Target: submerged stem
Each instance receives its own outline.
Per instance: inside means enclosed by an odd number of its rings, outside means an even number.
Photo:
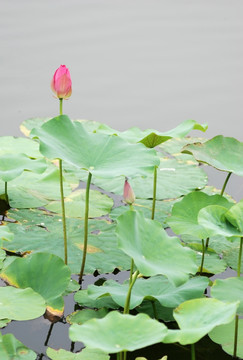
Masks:
[[[205,256],[205,248],[204,239],[202,239],[202,256],[200,268],[200,275],[202,275],[203,271],[204,260]]]
[[[154,167],[154,171],[153,188],[153,195],[152,212],[151,219],[153,220],[155,215],[155,211],[156,199],[157,183],[157,168],[159,167],[155,166]]]
[[[62,165],[62,161],[63,160],[59,159],[59,167],[60,185],[61,202],[62,212],[62,219],[63,227],[64,245],[64,261],[67,266],[68,261],[67,246],[67,236],[66,225],[65,206],[64,200],[63,181],[63,174]]]
[[[86,187],[85,209],[84,230],[84,238],[83,251],[83,255],[80,273],[79,278],[79,283],[81,284],[83,276],[86,258],[87,249],[88,239],[88,225],[89,207],[89,199],[90,187],[92,175],[93,174],[89,172]]]
[[[221,191],[220,195],[223,196],[226,186],[232,173],[233,172],[229,172],[226,178]]]

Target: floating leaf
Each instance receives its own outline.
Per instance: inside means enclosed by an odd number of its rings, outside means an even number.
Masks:
[[[80,290],[74,295],[74,299],[80,306],[84,306],[98,309],[103,308],[118,309],[119,307],[119,305],[110,297],[112,296],[107,296],[96,299],[95,299],[88,295],[88,290]]]
[[[136,308],[136,312],[137,311],[140,313],[144,313],[148,315],[152,318],[153,318],[165,321],[165,322],[174,321],[173,314],[173,309],[175,308],[164,307],[156,300],[157,301],[153,301],[145,300],[141,305]]]
[[[37,356],[35,352],[28,348],[11,334],[6,334],[2,336],[0,332],[0,352],[1,360],[35,360]]]
[[[95,318],[103,318],[108,312],[107,308],[102,308],[98,310],[90,309],[85,309],[76,311],[72,313],[66,317],[66,321],[71,324],[73,324],[75,323],[80,325],[89,320]]]
[[[158,222],[144,218],[142,213],[134,211],[128,211],[117,218],[117,234],[120,248],[133,259],[140,273],[146,276],[151,276],[159,274],[165,275],[170,281],[176,285],[179,285],[187,281],[189,274],[194,274],[197,270],[197,266],[195,262],[195,255],[193,251],[182,246],[179,239],[175,237],[169,237],[163,228]]]
[[[237,243],[233,243],[231,247],[232,248],[226,249],[228,250],[223,251],[223,259],[225,260],[229,267],[236,271],[238,270],[239,253],[240,249],[240,243],[238,240]],[[241,267],[240,272],[243,273],[243,257],[241,260]]]
[[[46,306],[43,297],[29,287],[24,289],[18,289],[11,286],[7,286],[3,287],[0,287],[0,319],[22,320],[28,320],[37,318],[41,316],[45,312]]]
[[[3,269],[0,275],[2,279],[6,281],[10,284],[23,289],[30,287],[44,298],[46,302],[48,312],[61,317],[64,307],[64,303],[61,296],[67,287],[70,280],[70,270],[64,263],[62,259],[52,254],[44,253],[35,253],[37,254],[32,254],[23,258],[17,258],[9,265]]]
[[[198,143],[186,146],[185,151],[193,154],[193,155],[198,161],[207,163],[217,169],[229,172],[232,172],[239,176],[243,176],[243,159],[242,155],[243,151],[243,143],[235,139],[236,138],[226,137],[219,135],[209,140],[204,143]]]
[[[209,333],[209,336],[211,340],[217,343],[222,345],[223,350],[227,353],[231,355],[233,355],[234,351],[234,340],[235,324],[235,320],[230,323],[225,325],[218,326]],[[238,332],[237,351],[237,358],[243,358],[243,319],[239,319],[238,324]]]
[[[243,316],[243,278],[241,277],[231,277],[233,278],[221,279],[216,279],[211,289],[211,296],[219,300],[229,302],[240,301],[240,303],[237,312],[238,315]]]
[[[89,209],[89,218],[99,217],[108,213],[109,213],[113,205],[113,201],[110,197],[95,190],[90,190]],[[85,189],[79,189],[69,195],[65,199],[65,212],[66,216],[78,218],[84,218],[85,212],[85,196],[86,192]],[[54,201],[45,206],[45,208],[50,211],[60,214],[62,213],[61,205],[61,201]]]
[[[39,146],[38,142],[34,141],[33,140],[19,137],[7,136],[3,136],[1,137],[0,138],[0,155],[7,154],[23,154],[23,153],[30,157],[37,158],[42,158],[43,156],[39,151]]]
[[[0,328],[4,328],[4,327],[8,325],[6,324],[8,324],[12,321],[9,319],[0,319]]]
[[[215,328],[216,326],[228,323],[232,321],[236,313],[239,302],[225,303],[213,298],[204,298],[198,299],[189,300],[183,303],[174,310],[173,315],[181,330],[169,330],[163,342],[168,343],[178,342],[183,345],[195,343],[196,342]]]
[[[162,341],[167,332],[167,328],[162,324],[155,320],[153,320],[144,314],[139,314],[135,316],[129,315],[123,315],[116,311],[112,311],[105,317],[101,319],[93,319],[88,321],[82,325],[73,324],[69,330],[69,335],[72,341],[82,341],[87,347],[99,349],[108,353],[116,353],[124,350],[131,351],[151,345]]]
[[[84,349],[79,353],[74,353],[67,351],[63,349],[56,350],[51,348],[47,348],[47,352],[46,352],[49,358],[53,360],[104,360],[109,360],[110,358],[108,354],[106,354],[99,350],[86,348]]]
[[[14,235],[10,230],[6,224],[6,226],[2,225],[0,227],[0,240],[3,241],[12,241],[14,237]],[[1,241],[0,243],[1,245]]]
[[[208,140],[204,138],[199,137],[201,138],[189,137],[188,136],[186,137],[180,138],[176,137],[170,139],[159,146],[162,150],[163,151],[170,154],[178,156],[179,154],[186,145],[196,143],[202,143]]]
[[[162,306],[171,307],[175,307],[186,300],[203,296],[204,291],[208,284],[208,279],[204,277],[190,279],[181,286],[177,287],[172,284],[165,277],[158,276],[147,279],[137,279],[133,287],[130,302],[130,310],[141,304],[144,299],[158,300]],[[94,299],[100,298],[103,296],[110,295],[117,304],[124,308],[129,285],[129,283],[120,284],[113,280],[107,280],[102,286],[90,285],[88,287],[88,294]]]
[[[142,144],[130,144],[116,136],[94,133],[88,133],[84,128],[80,122],[73,122],[64,114],[45,123],[41,128],[33,129],[31,134],[40,139],[40,150],[43,155],[50,159],[59,158],[68,162],[79,168],[83,169],[98,177],[108,178],[122,175],[126,176],[145,175],[149,172],[153,171],[155,165],[159,165],[159,160],[154,150],[145,148]]]

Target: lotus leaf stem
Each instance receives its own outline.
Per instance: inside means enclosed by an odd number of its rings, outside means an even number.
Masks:
[[[136,271],[133,275],[132,277],[132,281],[129,283],[129,287],[127,295],[123,313],[125,314],[129,314],[130,301],[132,289],[134,285],[139,274],[139,272],[137,269]]]
[[[154,166],[154,171],[153,188],[153,195],[152,212],[151,219],[153,220],[155,215],[155,211],[156,199],[157,183],[157,170],[158,166]]]
[[[204,239],[202,239],[202,256],[200,268],[200,275],[202,275],[203,271],[204,260],[205,256],[205,248]]]
[[[62,213],[62,221],[63,227],[64,245],[64,261],[67,266],[68,261],[67,246],[67,236],[66,225],[65,206],[64,199],[63,180],[63,174],[62,165],[62,161],[63,160],[59,159],[59,168],[60,186],[61,201]]]
[[[46,347],[48,344],[48,342],[50,338],[54,325],[54,323],[55,322],[51,323],[47,336],[44,344]]]
[[[132,257],[131,262],[130,274],[129,281],[129,287],[131,285],[133,272],[134,265],[134,261]]]
[[[221,191],[220,195],[223,196],[226,186],[232,173],[233,172],[229,172],[226,178]]]
[[[5,182],[5,199],[8,203],[8,189],[7,182]]]
[[[195,344],[191,344],[191,360],[196,360],[196,359]]]
[[[86,258],[88,239],[88,225],[89,207],[89,201],[90,187],[92,175],[93,174],[89,172],[86,187],[85,209],[84,230],[84,237],[83,250],[83,254],[81,268],[79,278],[79,282],[81,285],[84,272]]]
[[[153,300],[151,300],[152,304],[153,311],[155,320],[158,320],[158,316],[155,304],[155,301]]]
[[[206,250],[208,248],[209,244],[209,236],[206,240]]]

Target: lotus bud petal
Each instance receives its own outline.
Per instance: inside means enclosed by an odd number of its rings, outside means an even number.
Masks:
[[[132,188],[127,180],[128,179],[125,179],[124,188],[124,192],[123,194],[124,200],[127,204],[132,205],[134,203],[135,199],[135,195]]]
[[[66,99],[70,97],[72,93],[72,83],[69,70],[68,69],[65,65],[61,65],[55,72],[53,78],[51,82],[51,87],[57,98],[62,99]]]

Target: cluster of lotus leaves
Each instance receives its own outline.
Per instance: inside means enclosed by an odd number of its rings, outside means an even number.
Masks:
[[[233,355],[233,325],[236,314],[243,317],[243,282],[241,277],[218,279],[211,284],[208,276],[222,272],[229,266],[236,270],[241,237],[243,237],[242,202],[237,203],[229,196],[220,194],[220,190],[207,186],[207,175],[200,163],[207,164],[227,173],[243,176],[243,144],[235,139],[218,136],[210,140],[186,137],[191,130],[205,131],[208,127],[193,120],[185,121],[174,129],[163,133],[150,129],[144,131],[134,128],[121,132],[100,123],[82,120],[72,121],[65,114],[51,119],[31,119],[21,124],[21,129],[28,138],[0,137],[0,211],[4,215],[0,230],[0,277],[8,286],[0,286],[0,326],[4,327],[12,320],[20,321],[38,318],[44,314],[52,320],[64,314],[64,295],[75,292],[74,299],[83,309],[68,315],[66,320],[70,323],[69,336],[72,341],[82,341],[86,347],[79,353],[73,353],[63,349],[58,350],[47,348],[49,359],[84,360],[109,360],[111,354],[123,351],[132,351],[158,343],[179,343],[183,345],[195,343],[208,334],[213,341],[222,345],[226,352]],[[140,274],[131,292],[130,305],[133,315],[123,313],[129,286],[129,280],[119,283],[111,279],[99,284],[90,284],[87,289],[80,289],[79,284],[70,275],[79,273],[83,251],[84,223],[86,195],[85,184],[90,173],[92,184],[89,203],[88,242],[85,274],[101,273],[111,273],[115,270],[129,270],[133,258],[134,268]],[[0,336],[0,359],[35,359],[36,354],[21,343],[10,334]],[[62,160],[68,244],[68,265],[64,264],[63,233],[60,197],[58,160]],[[121,197],[126,177],[137,195],[133,207],[125,206]],[[155,218],[151,221],[151,215],[155,170],[157,175],[157,184]],[[204,244],[208,238],[209,242],[200,276]],[[163,322],[176,322],[177,329],[169,330]],[[243,356],[243,343],[239,342],[238,356]],[[205,292],[210,284],[210,297],[206,297]],[[243,331],[242,320],[239,320],[239,333]],[[161,354],[161,360],[167,360],[166,354]],[[170,226],[172,237],[167,230]]]

